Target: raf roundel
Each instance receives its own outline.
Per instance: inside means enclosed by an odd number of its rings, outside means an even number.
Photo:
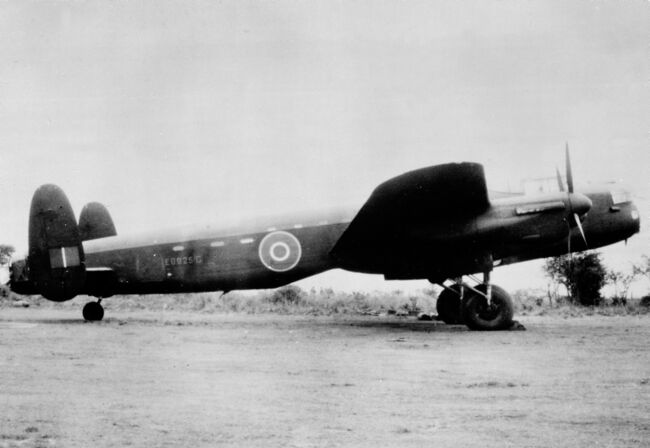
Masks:
[[[299,241],[293,234],[283,231],[276,231],[266,235],[259,244],[259,257],[264,266],[270,270],[277,272],[283,272],[291,270],[297,265],[300,260],[302,252],[301,246]]]

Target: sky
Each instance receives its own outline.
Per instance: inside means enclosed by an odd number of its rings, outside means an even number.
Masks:
[[[215,1],[185,1],[77,2],[9,1],[0,4],[0,242],[26,250],[29,204],[34,190],[43,183],[56,183],[64,189],[77,213],[90,200],[107,204],[120,234],[234,218],[362,203],[378,183],[410,169],[452,161],[483,162],[490,189],[519,189],[524,178],[553,176],[557,165],[562,166],[565,141],[570,145],[576,184],[623,179],[634,193],[642,216],[642,234],[603,252],[605,262],[623,270],[650,251],[646,222],[650,219],[649,149],[650,99],[650,2],[643,0],[615,1]],[[538,261],[495,270],[495,281],[509,288],[546,284]],[[401,287],[380,278],[335,272],[302,283],[350,289]]]

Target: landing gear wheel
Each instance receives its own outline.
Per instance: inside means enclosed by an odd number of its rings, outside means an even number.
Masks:
[[[470,290],[466,290],[461,310],[464,323],[472,330],[486,331],[503,330],[508,328],[512,325],[513,309],[512,301],[508,293],[500,287],[492,285],[492,293],[491,302],[489,306],[486,297]],[[487,291],[486,285],[480,285],[475,288],[484,293]]]
[[[458,284],[454,284],[448,289],[444,289],[438,296],[436,304],[436,309],[440,320],[447,324],[463,324],[461,312],[461,299],[460,295],[461,291],[461,286]]]
[[[104,314],[104,310],[102,306],[99,302],[88,302],[84,307],[82,312],[83,316],[86,321],[102,321]]]

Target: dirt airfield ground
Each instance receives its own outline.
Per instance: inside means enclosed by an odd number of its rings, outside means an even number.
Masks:
[[[102,323],[83,323],[78,310],[52,308],[42,309],[0,308],[0,447],[231,446],[287,447],[336,446],[364,447],[421,446],[452,447],[647,447],[650,443],[650,316],[630,316],[565,318],[542,316],[520,318],[529,331],[485,333],[467,331],[464,327],[393,317],[318,317],[266,315],[110,311]]]

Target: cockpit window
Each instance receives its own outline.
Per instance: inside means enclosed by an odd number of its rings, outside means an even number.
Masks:
[[[627,191],[623,190],[613,190],[610,192],[612,197],[612,201],[614,205],[624,203],[631,202],[632,200],[631,194]]]

